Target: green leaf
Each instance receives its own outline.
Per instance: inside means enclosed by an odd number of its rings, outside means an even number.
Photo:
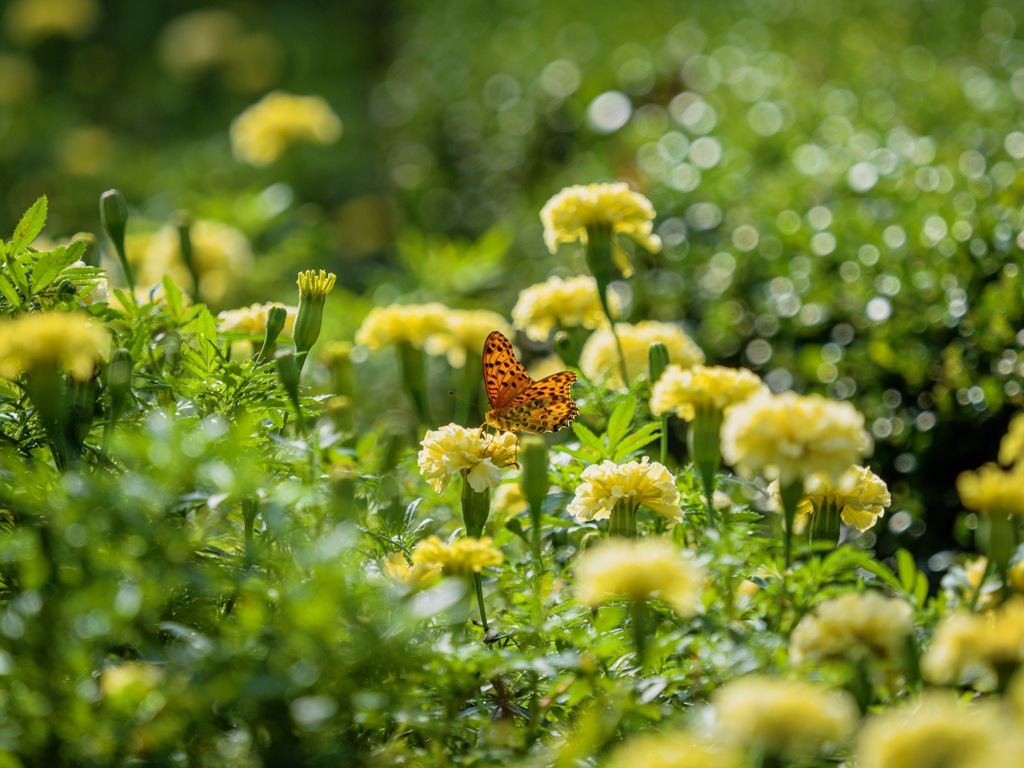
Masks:
[[[614,446],[621,441],[627,433],[635,411],[636,406],[635,399],[628,397],[622,400],[612,413],[609,419],[606,431],[606,435],[610,446]]]
[[[23,299],[14,286],[3,273],[0,273],[0,293],[9,303],[15,307],[20,307],[23,303]]]
[[[172,316],[180,320],[182,312],[182,298],[180,290],[170,276],[164,275],[162,282],[166,303],[171,312]]]
[[[660,437],[660,424],[656,423],[650,423],[645,425],[632,434],[627,437],[616,446],[613,457],[613,461],[620,463],[625,460],[633,453],[648,445],[656,440]]]
[[[52,251],[42,254],[32,271],[31,280],[31,290],[37,294],[46,289],[67,265],[73,263],[74,259],[70,258],[69,249],[62,247],[57,247]]]
[[[8,255],[11,260],[16,259],[24,249],[34,241],[45,225],[47,213],[47,198],[44,196],[39,198],[20,220],[12,236],[11,245]]]
[[[605,455],[606,448],[602,441],[587,427],[578,421],[575,421],[570,424],[573,431],[582,444],[597,452],[601,456]]]
[[[891,588],[898,592],[904,592],[903,587],[900,582],[888,567],[866,555],[858,565],[858,566],[878,577]]]

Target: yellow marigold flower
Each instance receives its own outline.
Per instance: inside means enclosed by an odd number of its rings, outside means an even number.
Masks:
[[[956,481],[957,489],[964,507],[972,511],[988,514],[1024,515],[1024,469],[1005,470],[991,462],[983,465],[975,471],[965,471],[958,476]]]
[[[627,236],[652,253],[660,252],[662,246],[660,238],[652,234],[655,211],[648,198],[629,189],[627,184],[619,182],[571,186],[560,191],[545,204],[541,212],[545,242],[551,253],[555,253],[560,243],[581,241],[587,243],[587,227],[609,226],[613,233]],[[627,278],[632,271],[624,255],[612,238],[616,262]]]
[[[407,588],[412,588],[429,581],[441,575],[441,571],[438,566],[422,563],[411,565],[407,562],[405,555],[398,553],[394,553],[386,557],[382,565],[382,570],[385,576],[393,582]]]
[[[674,411],[682,420],[693,421],[697,410],[723,411],[728,407],[765,390],[766,386],[758,376],[749,370],[741,368],[737,369],[719,366],[707,367],[699,364],[685,369],[677,365],[669,365],[657,382],[653,384],[650,405],[652,413],[658,415]]]
[[[616,598],[623,597],[639,602],[658,599],[672,606],[676,613],[684,617],[692,616],[697,612],[701,586],[704,576],[702,569],[688,556],[680,553],[668,539],[648,539],[636,540],[614,537],[582,553],[576,566],[576,593],[579,600],[588,606],[595,607]]]
[[[47,311],[24,314],[14,319],[0,322],[0,376],[13,380],[26,373],[53,368],[65,370],[74,378],[81,381],[90,379],[108,341],[102,330],[86,313]]]
[[[951,694],[935,692],[926,694],[910,708],[886,711],[869,719],[861,730],[856,749],[856,765],[860,768],[986,768],[1018,764],[1022,746],[1016,727],[995,704],[986,702],[964,706]]]
[[[503,513],[506,519],[516,516],[527,511],[529,504],[523,492],[521,482],[517,481],[500,485],[495,491],[492,502],[492,511]]]
[[[466,472],[466,477],[472,489],[479,493],[498,486],[502,481],[501,469],[516,463],[517,436],[510,432],[502,432],[495,435],[477,428],[469,429],[456,424],[449,424],[437,430],[428,431],[421,444],[422,448],[418,455],[418,463],[421,473],[434,490],[439,493],[443,491],[453,475]]]
[[[423,305],[393,305],[375,308],[369,313],[356,333],[355,342],[373,350],[378,350],[386,346],[406,343],[421,350],[430,336],[444,331],[447,327],[446,316],[449,310],[442,304],[436,302]]]
[[[1019,413],[1011,421],[1007,433],[1001,440],[998,458],[1000,463],[1004,466],[1024,465],[1024,413]]]
[[[666,346],[670,361],[681,368],[688,368],[704,362],[704,353],[679,325],[654,321],[643,321],[636,324],[617,323],[615,327],[622,345],[628,375],[631,381],[647,369],[648,351],[652,343],[661,342]],[[584,345],[580,358],[580,368],[587,377],[594,381],[606,375],[608,385],[614,387],[623,385],[619,368],[619,354],[610,328],[605,327],[592,334]]]
[[[739,752],[728,747],[712,743],[686,732],[663,734],[649,734],[631,738],[615,749],[605,768],[737,768],[747,764]]]
[[[196,220],[190,224],[189,234],[191,242],[193,268],[201,281],[203,298],[213,303],[221,302],[234,290],[241,277],[251,269],[254,259],[249,239],[239,230],[222,222],[211,220]],[[133,262],[137,285],[159,284],[164,275],[170,275],[177,285],[191,286],[191,276],[185,264],[180,247],[180,234],[177,227],[168,225],[153,233],[143,253],[126,245],[129,261]]]
[[[588,466],[581,475],[582,483],[577,487],[573,501],[568,506],[569,513],[578,521],[610,519],[613,508],[620,504],[626,504],[634,513],[638,507],[643,506],[673,521],[682,521],[682,511],[679,506],[680,495],[674,479],[666,467],[657,462],[650,462],[648,457],[643,457],[641,462],[633,461],[619,465],[607,460],[598,465]]]
[[[784,488],[820,472],[837,480],[872,449],[872,440],[864,428],[864,417],[850,403],[828,400],[817,395],[805,396],[790,392],[779,395],[759,394],[734,405],[726,413],[721,432],[723,459],[747,477],[761,474],[770,479],[778,479]]]
[[[324,98],[317,96],[301,96],[275,91],[265,96],[234,119],[229,130],[233,152],[237,160],[256,166],[272,165],[293,143],[306,143],[331,144],[340,138],[342,131],[342,123]]]
[[[856,703],[846,692],[833,691],[814,683],[757,675],[751,675],[728,682],[712,695],[715,739],[741,747],[751,748],[778,756],[812,755],[825,751],[847,739],[854,730],[858,719]]]
[[[276,302],[270,302],[262,304],[254,304],[239,309],[222,311],[218,315],[218,329],[222,332],[232,332],[250,334],[263,334],[266,330],[267,316],[270,309],[275,306],[280,306],[286,309],[287,314],[283,333],[287,336],[291,336],[297,312],[297,307],[284,305]]]
[[[502,316],[494,312],[481,310],[455,310],[446,308],[444,314],[444,328],[426,338],[423,351],[432,356],[446,356],[449,364],[455,368],[463,368],[466,364],[467,358],[471,356],[478,361],[486,339],[490,332],[498,330],[507,336],[512,336],[512,329]]]
[[[493,546],[491,537],[473,538],[469,537],[457,540],[449,544],[444,542],[438,536],[429,536],[418,543],[412,553],[411,558],[413,565],[424,565],[440,568],[446,576],[465,576],[481,572],[484,567],[498,565],[503,562],[502,553]]]
[[[923,657],[921,667],[925,678],[937,684],[953,684],[964,678],[975,678],[990,672],[994,668],[1016,667],[1024,663],[1024,597],[1015,596],[1000,606],[984,613],[956,612],[945,617],[937,627],[930,646]]]
[[[14,0],[8,6],[5,13],[6,28],[12,39],[20,43],[34,43],[53,37],[63,37],[71,39],[79,39],[84,37],[93,29],[101,14],[101,5],[95,0]]]
[[[875,591],[862,593],[850,593],[818,604],[812,613],[805,615],[797,625],[790,638],[790,661],[799,664],[827,659],[845,658],[865,652],[879,658],[896,659],[904,653],[906,638],[914,629],[911,606],[903,599],[886,597]]]
[[[855,526],[862,532],[872,527],[891,504],[891,495],[884,481],[866,467],[855,464],[835,482],[824,472],[817,473],[805,479],[805,494],[798,504],[796,511],[796,522],[801,528],[807,524],[812,516],[819,513],[826,505],[834,504],[845,524]],[[777,496],[780,486],[776,479],[769,487],[769,492]]]
[[[607,326],[607,319],[601,304],[596,279],[590,276],[581,276],[565,279],[555,276],[544,282],[530,286],[520,292],[518,300],[512,311],[513,326],[524,332],[527,337],[539,341],[546,341],[554,329],[580,326],[592,330]],[[617,295],[613,292],[608,295],[610,309],[617,315],[622,305]]]

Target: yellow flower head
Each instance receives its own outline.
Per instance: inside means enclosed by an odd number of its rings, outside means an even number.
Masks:
[[[614,537],[582,553],[576,567],[576,594],[581,603],[594,607],[613,599],[623,597],[639,602],[657,599],[671,605],[678,615],[685,617],[692,616],[697,612],[703,575],[703,571],[691,558],[680,553],[668,539],[648,539],[636,540]]]
[[[230,129],[232,149],[236,159],[254,166],[267,166],[276,161],[290,145],[301,143],[331,144],[340,138],[342,131],[342,123],[324,98],[317,96],[301,96],[276,91],[266,95],[261,100],[244,111],[233,120]]]
[[[975,471],[965,471],[958,476],[956,481],[957,489],[964,507],[972,511],[989,514],[1024,515],[1024,469],[1005,470],[994,463],[986,463]]]
[[[449,309],[438,302],[424,305],[393,305],[375,308],[367,315],[355,336],[356,343],[363,345],[374,351],[386,346],[408,344],[417,349],[422,349],[430,336],[444,332],[447,327],[446,317]]]
[[[297,282],[300,299],[323,300],[334,288],[336,281],[336,275],[322,270],[309,270],[298,273]]]
[[[650,404],[652,413],[658,415],[675,411],[679,417],[690,422],[695,418],[697,410],[723,411],[728,407],[765,390],[766,386],[757,375],[747,369],[697,365],[687,368],[676,365],[669,365],[652,388]]]
[[[464,472],[472,489],[478,493],[499,486],[502,479],[501,469],[516,464],[517,436],[510,432],[502,432],[495,435],[477,428],[469,429],[456,424],[449,424],[437,430],[428,431],[421,444],[422,448],[418,455],[418,462],[421,473],[434,490],[440,494],[454,475]]]
[[[636,324],[617,323],[615,327],[622,345],[628,377],[632,380],[647,369],[648,353],[651,343],[660,342],[666,346],[670,361],[681,368],[688,368],[704,362],[704,353],[679,325],[654,321],[643,321]],[[606,327],[593,333],[584,345],[580,358],[580,368],[587,377],[594,381],[606,375],[608,385],[614,387],[623,385],[619,371],[619,355],[611,329]]]
[[[423,563],[417,563],[410,566],[404,554],[394,553],[386,557],[382,565],[382,569],[385,576],[394,583],[407,588],[414,588],[442,575],[439,566]]]
[[[495,491],[492,502],[492,511],[502,513],[506,518],[514,517],[528,510],[529,504],[523,492],[521,482],[517,481],[500,485]]]
[[[102,6],[95,0],[14,0],[8,6],[4,15],[5,26],[12,40],[21,43],[33,43],[53,37],[63,37],[71,39],[79,39],[85,37],[94,27],[102,12]]]
[[[940,766],[954,768],[981,768],[1019,764],[1022,745],[1014,723],[1010,722],[997,705],[986,702],[964,706],[951,694],[934,692],[927,694],[910,708],[886,711],[869,719],[860,733],[856,750],[856,765],[860,768],[936,768]]]
[[[535,341],[546,341],[554,329],[560,328],[581,326],[592,330],[607,326],[607,320],[600,302],[596,279],[590,276],[581,276],[565,279],[555,276],[544,282],[530,286],[520,292],[518,300],[512,311],[513,325]],[[617,294],[613,292],[608,295],[610,308],[615,315],[622,306]]]
[[[465,576],[481,572],[484,567],[498,565],[503,562],[502,553],[492,545],[491,537],[474,538],[466,537],[449,544],[444,542],[438,536],[429,536],[418,543],[413,550],[411,558],[413,564],[440,568],[446,576]]]
[[[202,219],[191,222],[189,230],[193,268],[201,282],[203,299],[215,303],[220,302],[232,293],[242,276],[250,271],[255,259],[248,238],[239,230],[222,222]],[[140,285],[159,284],[164,276],[169,275],[178,286],[190,286],[192,281],[181,251],[179,230],[175,226],[167,225],[147,239],[144,235],[126,245],[127,255],[134,268],[136,283]]]
[[[953,684],[964,678],[974,678],[989,673],[993,666],[1018,666],[1024,663],[1024,597],[1015,596],[1000,606],[984,613],[961,611],[946,616],[937,627],[930,646],[922,658],[921,668],[925,679],[938,684]]]
[[[756,675],[750,675],[729,682],[716,691],[712,698],[714,713],[714,729],[717,739],[733,745],[761,750],[776,756],[815,755],[845,740],[852,734],[858,718],[856,704],[848,694],[830,690],[814,683]]]
[[[571,186],[562,190],[547,202],[541,212],[545,242],[551,253],[555,253],[561,242],[587,242],[587,228],[609,226],[613,233],[628,236],[651,253],[661,251],[661,239],[652,234],[655,211],[648,198],[629,189],[627,184],[621,182]],[[632,272],[623,253],[615,246],[616,260],[626,277]]]
[[[573,501],[568,506],[569,513],[580,522],[593,520],[610,519],[612,510],[619,504],[628,505],[634,512],[641,505],[673,521],[682,521],[682,511],[679,506],[680,495],[674,479],[666,467],[657,462],[650,462],[647,456],[641,462],[633,461],[619,465],[607,460],[598,465],[588,466],[581,475],[582,483],[577,487]]]
[[[812,516],[819,513],[826,505],[834,504],[845,524],[855,526],[862,532],[874,526],[891,503],[891,495],[884,481],[865,466],[855,465],[848,470],[835,483],[826,473],[820,472],[805,479],[805,494],[798,504],[796,511],[796,522],[801,527],[807,524]],[[779,494],[779,484],[776,479],[769,487],[769,492]]]
[[[287,313],[283,335],[291,336],[297,311],[296,307],[288,306],[275,302],[261,304],[254,304],[239,309],[222,311],[218,315],[218,330],[225,333],[263,334],[266,330],[268,312],[272,307],[279,306],[284,307]]]
[[[804,396],[789,392],[779,395],[760,394],[734,405],[726,413],[721,432],[723,459],[745,476],[763,475],[771,479],[779,479],[782,486],[786,487],[820,472],[837,480],[872,449],[871,438],[864,428],[864,416],[849,403],[829,400],[816,395]]]
[[[486,339],[491,331],[498,330],[509,337],[512,333],[511,328],[502,316],[494,312],[479,310],[455,310],[445,308],[443,315],[444,329],[427,337],[424,344],[424,350],[431,356],[446,356],[450,365],[455,368],[463,368],[471,355],[478,361]]]
[[[74,378],[81,381],[90,379],[108,341],[100,327],[94,323],[88,315],[75,312],[46,311],[25,314],[15,319],[0,322],[0,376],[12,380],[32,371],[53,368],[65,370]]]
[[[1000,464],[1007,467],[1015,465],[1019,467],[1024,466],[1024,413],[1018,413],[1011,421],[1007,433],[1001,440],[998,459]]]
[[[746,764],[739,752],[728,747],[712,743],[687,732],[677,732],[664,734],[647,734],[631,738],[615,749],[605,768],[737,768]]]
[[[904,599],[888,598],[875,591],[862,593],[849,593],[817,605],[813,613],[805,615],[792,633],[790,640],[790,658],[794,665],[827,659],[846,658],[866,652],[878,658],[895,659],[903,653],[907,636],[913,631],[912,608]]]

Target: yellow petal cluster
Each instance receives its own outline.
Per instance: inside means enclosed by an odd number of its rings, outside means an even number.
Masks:
[[[398,585],[408,588],[412,588],[431,580],[441,575],[441,569],[437,566],[424,563],[417,563],[411,566],[407,561],[405,555],[398,553],[394,553],[386,557],[382,565],[382,571],[387,578]]]
[[[1024,467],[1024,413],[1019,413],[1011,421],[1007,433],[1001,440],[998,458],[1000,464],[1007,467],[1012,466]]]
[[[272,165],[292,144],[303,143],[331,144],[340,138],[343,124],[325,99],[319,96],[301,96],[275,90],[234,118],[230,127],[230,137],[234,156],[239,161],[255,166]]]
[[[998,607],[983,613],[959,611],[946,616],[938,625],[930,646],[922,658],[921,668],[926,679],[937,684],[953,684],[964,678],[972,679],[990,672],[993,668],[1006,665],[1018,666],[1024,663],[1024,597],[1015,596]]]
[[[838,481],[834,481],[824,472],[817,473],[805,479],[804,487],[805,495],[797,505],[796,520],[801,528],[827,505],[832,504],[840,511],[842,522],[855,526],[862,532],[872,527],[891,504],[891,495],[884,481],[866,467],[855,464],[841,476]],[[777,494],[779,490],[779,482],[774,480],[770,487],[771,492]]]
[[[466,364],[467,359],[475,359],[478,363],[486,339],[490,332],[498,330],[508,337],[512,335],[512,329],[502,316],[494,312],[482,310],[462,310],[445,308],[443,314],[444,328],[427,337],[424,344],[424,350],[431,356],[446,356],[449,364],[455,368],[463,368]]]
[[[866,653],[879,658],[897,659],[904,653],[907,636],[913,632],[912,608],[904,599],[888,598],[873,590],[863,593],[848,593],[817,605],[813,612],[802,618],[791,635],[789,653],[791,662],[795,664],[831,659],[849,658]]]
[[[492,434],[479,428],[469,429],[456,424],[448,424],[437,430],[428,431],[421,443],[422,447],[418,454],[418,464],[422,475],[436,492],[441,493],[454,475],[465,472],[467,480],[474,491],[481,492],[501,485],[502,476],[501,469],[516,464],[517,436],[510,432]]]
[[[667,347],[670,362],[682,368],[688,368],[704,362],[704,353],[679,325],[654,321],[643,321],[636,324],[617,323],[615,327],[622,345],[628,375],[631,381],[647,370],[648,351],[652,343],[661,342]],[[580,368],[587,377],[595,381],[606,375],[608,386],[623,386],[619,369],[619,353],[610,328],[605,327],[592,334],[584,345],[580,358]]]
[[[336,281],[336,274],[322,270],[308,270],[298,273],[296,282],[299,289],[300,302],[304,299],[323,301],[334,288]]]
[[[481,572],[484,567],[498,565],[503,562],[502,553],[492,545],[491,537],[474,538],[469,537],[446,543],[436,536],[429,536],[418,543],[412,552],[411,559],[413,564],[439,568],[447,576],[465,576]]]
[[[249,306],[233,310],[226,310],[219,313],[217,325],[220,332],[252,334],[260,334],[265,333],[268,313],[271,308],[277,306],[285,308],[286,312],[286,319],[283,334],[291,337],[298,307],[288,306],[274,302],[269,302],[262,304],[253,304]]]
[[[1020,465],[1010,470],[1005,470],[996,464],[991,462],[983,465],[976,470],[963,472],[957,477],[956,486],[963,505],[969,510],[986,514],[1024,515],[1024,468]]]
[[[715,737],[726,743],[753,749],[777,756],[811,755],[824,751],[846,740],[854,730],[858,719],[856,704],[848,694],[830,690],[814,683],[756,675],[750,675],[732,681],[719,688],[712,697]]]
[[[596,280],[588,275],[564,279],[554,276],[544,282],[530,286],[520,292],[518,300],[512,311],[512,320],[515,328],[523,331],[528,337],[537,341],[546,341],[555,329],[581,326],[591,330],[606,326],[607,322],[600,300]],[[608,297],[611,310],[616,315],[621,303],[617,294],[611,292]]]
[[[651,734],[634,737],[617,747],[608,762],[605,768],[738,768],[746,763],[739,752],[728,747],[712,743],[686,731],[662,734]]]
[[[766,386],[757,375],[747,369],[697,365],[686,368],[670,364],[652,388],[650,407],[653,414],[658,415],[674,411],[682,419],[692,422],[698,410],[724,411],[728,407],[765,390]]]
[[[770,479],[778,479],[785,488],[819,472],[837,480],[872,450],[872,440],[864,428],[864,416],[849,403],[829,400],[816,395],[806,396],[788,392],[780,395],[760,394],[734,405],[726,413],[721,432],[722,458],[743,475],[750,477],[760,474]]]
[[[422,349],[429,337],[446,329],[448,308],[441,304],[435,302],[423,305],[393,305],[375,308],[367,315],[355,336],[355,341],[371,350],[377,350],[387,346],[402,344],[408,344],[417,349]]]
[[[677,614],[684,617],[692,616],[697,612],[701,586],[704,576],[702,569],[687,555],[680,553],[668,539],[648,539],[636,540],[614,537],[583,553],[576,566],[576,595],[582,603],[594,607],[613,599],[623,597],[640,602],[657,599],[671,605]]]
[[[856,750],[856,764],[858,768],[936,768],[943,765],[952,768],[984,768],[1017,765],[1024,746],[1014,724],[1002,713],[997,705],[987,702],[964,705],[951,694],[935,692],[927,694],[910,708],[885,712],[868,719],[860,733]]]
[[[0,322],[0,376],[12,380],[32,371],[56,368],[67,371],[73,378],[83,381],[91,378],[106,346],[109,342],[101,328],[85,313],[48,311],[28,313],[14,319]]]
[[[215,304],[221,302],[234,291],[241,278],[251,270],[254,260],[249,240],[241,231],[222,222],[202,219],[192,222],[189,230],[193,267],[201,283],[203,299]],[[129,261],[133,261],[136,283],[140,285],[159,284],[164,276],[169,275],[178,286],[191,286],[192,280],[181,252],[179,230],[173,226],[165,226],[148,238],[141,238],[133,243],[134,247],[130,248],[126,245]]]
[[[682,511],[679,505],[680,495],[674,479],[665,466],[657,462],[650,462],[648,457],[643,457],[642,462],[632,461],[621,465],[608,460],[596,465],[588,466],[581,475],[582,482],[576,489],[574,498],[568,506],[568,512],[579,522],[610,518],[612,510],[619,504],[625,504],[634,511],[641,505],[672,521],[682,521]]]
[[[655,211],[648,198],[629,189],[625,182],[570,186],[560,191],[545,204],[541,212],[545,242],[551,253],[555,253],[561,242],[587,242],[587,229],[591,227],[610,227],[613,233],[628,236],[650,252],[660,252],[662,244],[660,238],[652,234]],[[628,278],[630,271],[620,252],[616,258]]]

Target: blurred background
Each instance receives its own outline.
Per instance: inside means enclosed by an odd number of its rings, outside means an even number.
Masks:
[[[1021,276],[1024,139],[1024,3],[1001,0],[723,0],[704,2],[353,0],[337,3],[6,0],[0,16],[0,232],[5,237],[36,197],[49,196],[51,239],[98,231],[97,198],[106,188],[121,188],[131,205],[129,256],[151,281],[176,268],[172,222],[185,211],[205,267],[203,296],[215,311],[272,299],[294,303],[296,271],[323,268],[337,273],[339,287],[329,303],[329,338],[349,340],[371,306],[433,300],[508,313],[522,288],[553,275],[586,271],[572,248],[553,256],[544,247],[538,213],[547,198],[568,184],[624,179],[653,200],[665,251],[634,256],[637,275],[615,285],[629,318],[681,321],[713,363],[749,366],[772,385],[852,400],[865,414],[877,445],[872,465],[890,485],[896,503],[877,544],[882,555],[907,545],[936,573],[949,563],[948,549],[969,543],[973,518],[962,513],[953,483],[957,472],[994,459],[1000,434],[1024,398],[1024,293]],[[398,389],[392,363],[368,359],[360,377],[384,392]],[[384,394],[365,405],[367,428],[389,401]]]

